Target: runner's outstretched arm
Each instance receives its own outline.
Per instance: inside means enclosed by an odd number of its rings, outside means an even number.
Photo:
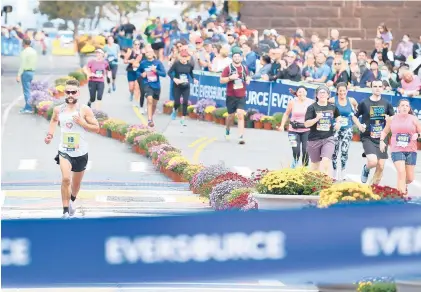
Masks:
[[[57,105],[55,108],[54,106],[52,117],[50,121],[49,129],[48,130],[48,134],[46,135],[51,135],[51,137],[53,137],[59,120],[58,121],[58,116],[59,108]]]
[[[167,74],[166,73],[165,67],[163,66],[162,62],[158,62],[156,70],[158,75],[161,77],[166,77]]]

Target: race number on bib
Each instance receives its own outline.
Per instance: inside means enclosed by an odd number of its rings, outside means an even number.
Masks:
[[[236,79],[235,81],[234,79],[233,89],[242,89],[244,87],[243,82],[241,79]]]
[[[332,112],[322,112],[323,116],[318,122],[316,127],[317,131],[329,131],[331,130],[332,116]]]
[[[372,120],[370,124],[370,137],[374,139],[379,139],[382,131],[383,131],[384,125],[384,120]]]
[[[162,40],[161,38],[157,38],[155,41],[155,43],[159,43],[163,41]]]
[[[297,147],[298,143],[297,145],[297,136],[294,134],[289,133],[288,136],[288,137],[291,147]]]
[[[104,77],[103,76],[103,71],[101,70],[96,70],[95,73],[95,77],[100,78]]]
[[[66,148],[67,151],[74,151],[79,148],[80,136],[80,134],[78,133],[64,133],[63,135],[63,139],[62,143],[64,148]]]
[[[147,81],[150,82],[156,82],[157,80],[157,76],[156,72],[151,71],[147,71],[146,73],[147,77]]]
[[[180,79],[181,83],[188,83],[188,76],[185,74],[180,74]]]
[[[340,123],[342,127],[347,127],[349,124],[349,119],[345,117],[341,117],[341,123]]]
[[[408,147],[409,143],[410,143],[411,137],[409,134],[399,134],[399,132],[396,136],[396,146],[401,147]]]
[[[107,58],[109,62],[113,62],[115,59],[115,57],[114,56],[110,56]]]

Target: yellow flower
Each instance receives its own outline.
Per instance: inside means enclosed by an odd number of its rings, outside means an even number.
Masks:
[[[189,104],[188,109],[192,109],[196,107],[194,105],[190,105]]]
[[[228,117],[228,113],[226,111],[223,115],[223,119],[224,118]]]
[[[173,107],[174,105],[174,101],[169,101],[164,104],[166,108],[167,107]]]
[[[379,200],[380,196],[374,194],[370,186],[358,183],[348,182],[336,184],[320,192],[319,207],[323,208],[344,201],[348,202],[353,201],[366,201]]]
[[[64,92],[65,86],[63,85],[58,85],[57,87],[56,85],[56,90],[60,92]]]
[[[207,106],[204,111],[206,113],[213,113],[216,109],[216,107],[214,106]]]

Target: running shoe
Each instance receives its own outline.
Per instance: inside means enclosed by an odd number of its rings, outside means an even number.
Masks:
[[[346,170],[345,169],[341,169],[340,174],[340,179],[343,181],[347,180],[346,179],[347,174],[346,176]]]
[[[243,136],[240,136],[239,139],[239,144],[243,145],[244,143],[245,145],[245,141]]]
[[[76,207],[74,202],[70,200],[69,207],[69,215],[72,216],[74,215],[76,211]]]
[[[171,114],[171,119],[174,120],[175,120],[177,116],[177,113],[174,108]]]
[[[152,128],[154,127],[154,122],[151,120],[148,121],[148,126]]]
[[[226,127],[226,129],[225,137],[228,141],[230,137],[230,129],[228,129]]]
[[[185,127],[186,125],[187,127],[187,125],[184,119],[181,119],[180,122],[181,125]]]
[[[31,110],[25,109],[21,109],[20,112],[22,114],[33,114],[33,111]]]
[[[87,105],[89,107],[91,107],[91,102],[88,102]]]
[[[368,177],[370,173],[370,170],[365,166],[367,165],[364,165],[362,170],[361,177],[361,181],[362,183],[366,183],[368,181]]]
[[[64,219],[69,219],[70,217],[69,213],[67,212],[63,214],[61,218]]]
[[[297,161],[294,159],[291,164],[290,168],[295,169],[297,165]]]
[[[113,91],[116,91],[116,85],[114,84],[112,84],[112,87]]]
[[[111,93],[111,87],[109,87],[108,92],[110,95]]]
[[[139,110],[140,114],[144,115],[145,113],[145,111],[143,107],[139,107],[141,108]]]

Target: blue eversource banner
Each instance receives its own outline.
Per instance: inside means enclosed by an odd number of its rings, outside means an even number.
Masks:
[[[145,217],[59,220],[55,219],[25,220],[2,220],[2,287],[45,287],[68,283],[73,284],[163,282],[186,282],[230,279],[251,281],[270,277],[288,279],[305,282],[353,282],[367,276],[378,276],[393,275],[400,278],[421,277],[421,209],[420,205],[407,204],[403,205],[377,205],[351,206],[344,208],[292,210],[260,212],[224,212],[162,217]]]
[[[281,113],[285,112],[289,100],[293,98],[289,91],[290,88],[295,89],[300,85],[305,85],[308,89],[308,98],[314,98],[317,85],[294,82],[282,80],[282,83],[259,81],[251,81],[247,88],[247,94],[246,109],[258,109],[262,114],[271,115],[279,112]],[[198,100],[206,98],[213,99],[216,103],[218,107],[225,107],[226,85],[220,84],[219,77],[215,74],[207,72],[195,71],[195,78],[199,80],[198,84],[191,83],[190,100],[194,105]],[[362,89],[357,91],[349,91],[347,96],[355,98],[359,102],[371,95],[371,89]],[[411,106],[415,114],[421,121],[421,96],[416,98],[406,97],[410,100]],[[389,100],[396,109],[398,102],[401,97],[389,92],[382,96]],[[170,99],[173,100],[172,87],[171,85],[170,94]]]
[[[9,38],[2,36],[1,39],[1,55],[6,56],[17,56],[20,54],[21,48],[21,47],[19,39],[13,38]]]

